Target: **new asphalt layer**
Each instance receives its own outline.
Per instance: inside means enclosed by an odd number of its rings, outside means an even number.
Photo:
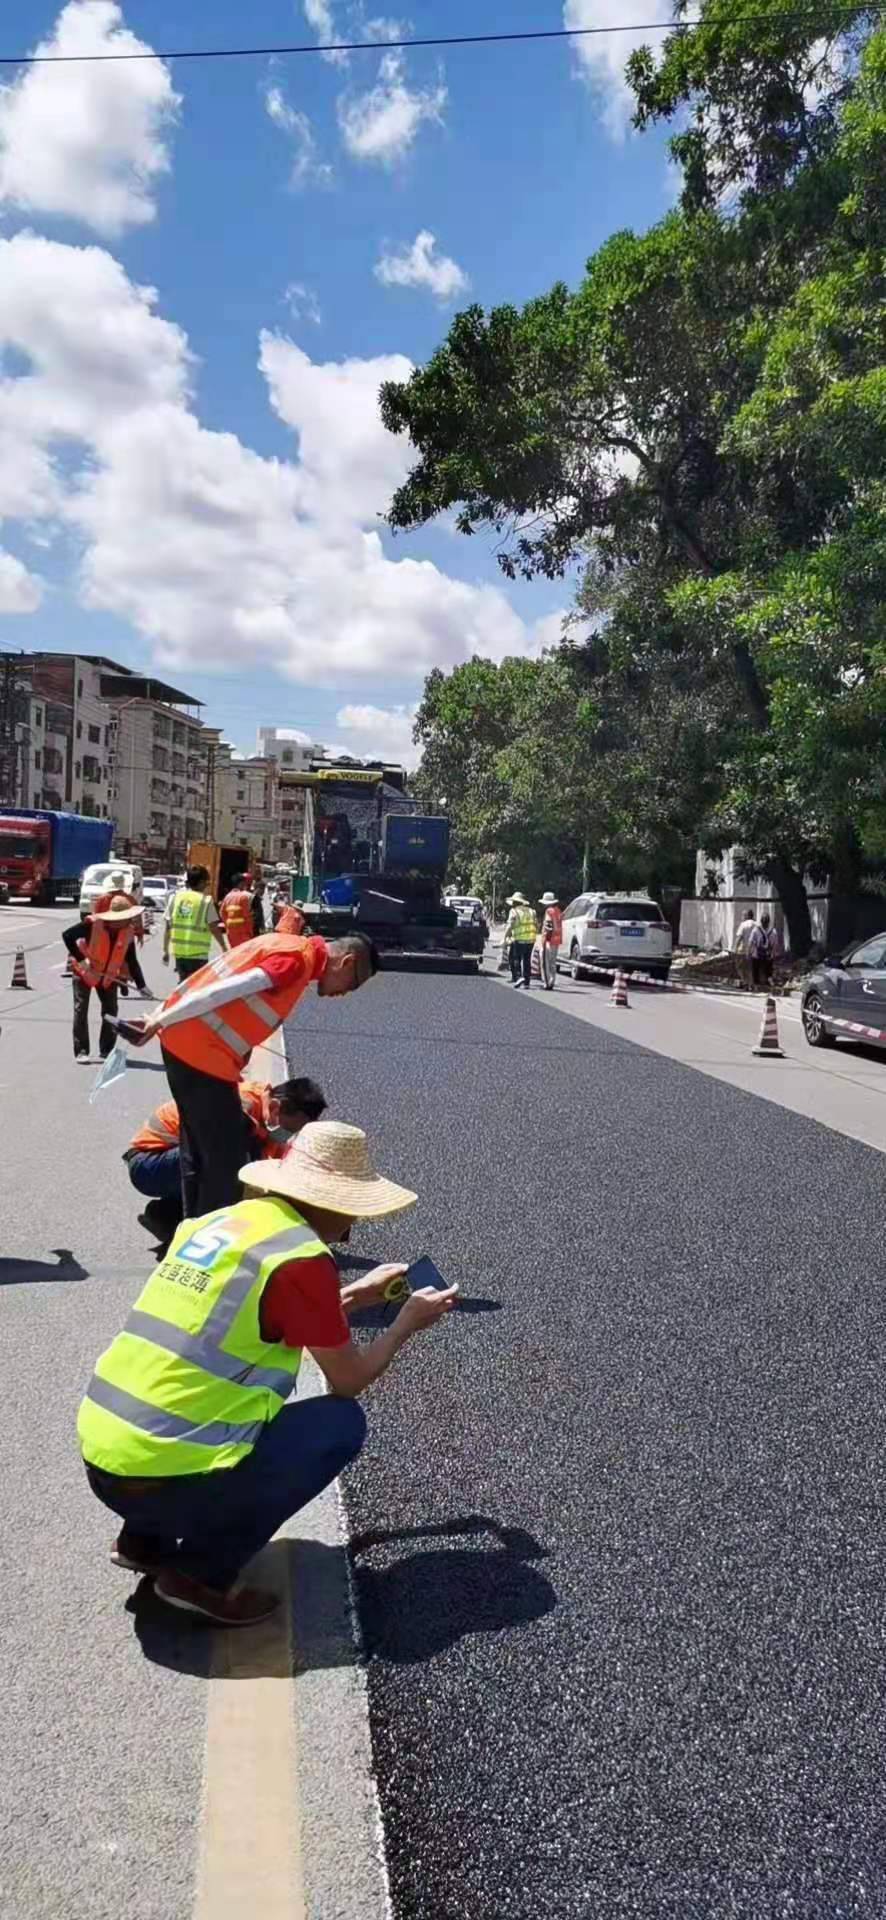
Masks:
[[[886,1915],[886,1846],[882,1802],[886,1634],[883,1512],[886,1313],[883,1303],[884,1158],[870,1149],[584,1023],[552,1018],[541,1002],[481,980],[395,974],[346,1003],[311,1002],[290,1026],[290,1064],[325,1083],[333,1112],[368,1127],[382,1169],[420,1192],[415,1211],[354,1237],[355,1259],[411,1258],[426,1250],[463,1290],[463,1309],[439,1331],[416,1340],[369,1398],[369,1444],[343,1483],[367,1658],[373,1742],[396,1920],[593,1920]]]

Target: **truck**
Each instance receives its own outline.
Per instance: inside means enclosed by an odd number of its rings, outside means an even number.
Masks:
[[[242,874],[251,874],[253,867],[253,854],[249,847],[223,844],[209,841],[193,841],[187,849],[187,867],[197,865],[206,867],[210,875],[210,895],[219,904],[230,889],[235,878]],[[261,885],[260,864],[256,862],[259,877],[257,883]]]
[[[80,877],[87,867],[106,860],[111,850],[114,822],[60,811],[0,807],[0,904],[7,904],[12,895],[22,896],[36,906],[47,906],[65,895],[79,901]]]
[[[390,962],[399,958],[459,959],[474,972],[479,968],[485,945],[482,927],[460,925],[457,913],[442,902],[442,890],[449,858],[450,826],[446,816],[420,815],[412,801],[384,770],[373,771],[343,767],[281,775],[281,786],[296,785],[306,788],[302,872],[310,877],[310,897],[302,906],[310,929],[330,938],[356,931],[366,931]]]

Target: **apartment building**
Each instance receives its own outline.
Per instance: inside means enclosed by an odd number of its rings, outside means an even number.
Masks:
[[[20,689],[26,689],[27,712],[22,711],[16,730],[18,739],[17,804],[27,807],[50,808],[105,818],[112,817],[110,768],[111,712],[102,692],[102,663],[94,657],[46,652],[24,653],[16,663]]]
[[[200,704],[193,696],[151,676],[138,676],[107,662],[101,685],[111,713],[111,754],[112,804],[120,850],[153,866],[180,868],[189,842],[207,834],[208,748],[218,740],[217,731],[205,728],[197,715]]]

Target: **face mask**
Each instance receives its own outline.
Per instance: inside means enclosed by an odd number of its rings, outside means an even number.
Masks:
[[[267,1128],[268,1137],[274,1144],[286,1144],[293,1138],[290,1130],[283,1126],[278,1124]]]

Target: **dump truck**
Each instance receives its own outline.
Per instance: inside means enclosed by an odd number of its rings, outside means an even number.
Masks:
[[[367,932],[390,965],[399,958],[460,959],[475,972],[484,954],[484,937],[481,927],[460,925],[457,913],[442,902],[442,889],[449,857],[450,827],[446,816],[421,815],[388,769],[369,770],[340,767],[281,775],[281,784],[303,786],[306,799],[302,860],[303,874],[310,877],[309,898],[302,907],[311,930],[331,938],[355,931]]]
[[[63,896],[79,901],[80,879],[86,868],[108,859],[115,827],[112,821],[58,811],[0,807],[0,904],[6,904],[11,896],[20,896],[39,906],[50,905]]]

